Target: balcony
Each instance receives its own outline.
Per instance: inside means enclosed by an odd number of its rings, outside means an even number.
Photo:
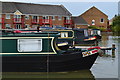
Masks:
[[[64,20],[64,24],[67,25],[71,25],[72,24],[72,20]]]
[[[4,18],[0,18],[0,23],[4,24],[2,23],[4,23]]]
[[[2,26],[2,29],[5,29],[5,23],[4,25],[5,21],[4,23],[4,18],[0,18],[0,22]]]
[[[31,23],[32,21],[32,24],[39,24],[39,19],[32,19]]]
[[[40,23],[41,25],[44,24],[52,24],[52,20],[50,19],[40,19]]]
[[[23,23],[23,19],[21,18],[13,18],[13,23]]]

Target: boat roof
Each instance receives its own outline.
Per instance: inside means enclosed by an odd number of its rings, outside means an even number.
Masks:
[[[10,37],[15,36],[27,36],[25,37],[29,36],[33,36],[32,37],[36,36],[43,37],[56,37],[60,35],[58,32],[46,31],[43,32],[39,31],[41,32],[33,31],[26,31],[28,32],[17,30],[0,30],[0,35],[1,33],[2,37],[7,36],[12,36]]]

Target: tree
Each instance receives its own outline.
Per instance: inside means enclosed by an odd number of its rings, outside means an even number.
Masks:
[[[113,31],[116,32],[120,32],[120,16],[116,16],[113,21],[112,28]]]

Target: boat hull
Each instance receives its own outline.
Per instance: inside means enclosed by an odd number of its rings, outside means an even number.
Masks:
[[[75,53],[71,54],[66,54],[54,55],[56,54],[52,55],[41,55],[43,56],[39,55],[18,55],[2,56],[2,72],[57,72],[68,71],[72,71],[84,69],[90,69],[94,63],[98,55],[98,53],[84,57],[82,56],[82,52],[81,54],[79,53]]]

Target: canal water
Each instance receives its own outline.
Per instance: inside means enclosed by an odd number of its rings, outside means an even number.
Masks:
[[[106,51],[105,52],[104,56],[102,57],[98,57],[96,61],[91,70],[91,71],[94,76],[96,80],[99,79],[106,79],[110,80],[108,79],[115,80],[113,79],[117,80],[120,74],[118,74],[119,70],[118,72],[119,68],[118,70],[119,66],[118,68],[119,65],[118,64],[119,60],[118,62],[118,57],[120,57],[120,52],[119,48],[120,44],[120,40],[119,36],[116,36],[111,33],[102,33],[102,41],[98,43],[100,44],[97,45],[107,47],[112,47],[112,44],[115,44],[116,46],[115,54],[111,52],[113,51],[112,50]]]
[[[24,72],[19,73],[15,72],[17,73],[10,72],[12,73],[2,73],[2,78],[5,79],[3,78],[15,80],[17,79],[18,80],[20,79],[23,80],[27,80],[29,78],[30,80],[34,80],[38,79],[39,80],[48,78],[46,79],[50,79],[53,80],[59,79],[61,80],[62,77],[62,80],[65,79],[72,80],[76,79],[79,80],[118,80],[118,77],[120,77],[120,74],[118,74],[119,70],[118,72],[118,62],[119,62],[118,59],[119,56],[120,58],[120,49],[118,48],[120,45],[120,37],[118,36],[113,36],[113,34],[111,33],[102,33],[102,39],[99,43],[98,45],[101,46],[107,47],[111,47],[113,43],[114,44],[116,45],[115,55],[114,53],[113,55],[111,50],[107,51],[106,50],[104,56],[100,57],[99,56],[90,70],[82,70],[78,71],[66,72],[61,72],[49,73],[45,72],[47,73],[41,73],[37,72],[33,73],[28,72],[22,73]]]

